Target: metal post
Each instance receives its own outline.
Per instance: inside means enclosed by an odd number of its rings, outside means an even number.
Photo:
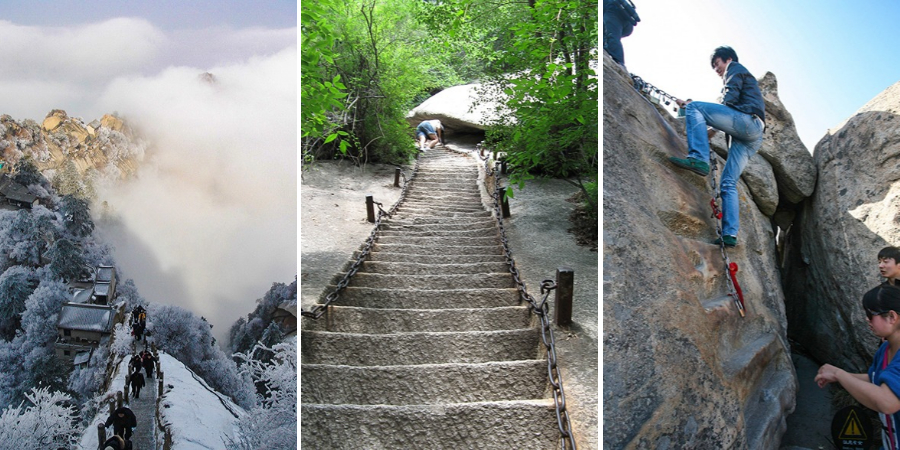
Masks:
[[[507,188],[501,186],[500,190],[501,200],[501,204],[502,214],[503,218],[509,218],[511,214],[510,215],[509,203],[508,199],[505,193]]]
[[[103,445],[106,441],[106,429],[104,425],[104,423],[101,423],[97,425],[98,431],[98,449],[101,449]]]
[[[400,167],[396,167],[398,168],[395,168],[394,181],[394,187],[399,187],[400,185],[400,177],[401,171]]]
[[[374,201],[372,195],[366,195],[366,199],[367,221],[371,223],[375,223]]]
[[[557,268],[556,281],[557,286],[555,292],[555,319],[558,326],[566,326],[571,324],[572,318],[573,297],[574,285],[574,273],[573,269],[566,267],[561,267]]]

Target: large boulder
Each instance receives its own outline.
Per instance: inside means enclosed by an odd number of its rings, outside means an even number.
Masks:
[[[468,84],[447,88],[429,98],[409,112],[406,118],[409,124],[415,128],[422,120],[439,119],[450,133],[476,133],[485,131],[487,126],[496,121],[498,117],[496,111],[498,104],[483,90],[487,88],[480,84]]]
[[[739,183],[741,218],[740,246],[728,250],[728,257],[740,267],[737,275],[746,305],[747,315],[742,318],[727,291],[725,262],[718,246],[710,244],[715,235],[715,223],[710,217],[710,190],[708,179],[672,166],[666,157],[687,155],[686,142],[661,114],[634,89],[627,72],[604,55],[603,145],[604,261],[603,335],[604,345],[603,384],[604,448],[726,448],[777,449],[785,429],[785,417],[794,410],[797,383],[787,341],[787,325],[771,221],[751,201],[746,184]]]
[[[786,277],[791,300],[788,304],[788,315],[797,326],[791,328],[791,336],[821,362],[829,362],[850,370],[865,371],[879,341],[869,331],[861,304],[862,295],[880,282],[877,266],[877,253],[882,247],[900,245],[900,115],[900,83],[896,83],[877,96],[839,127],[829,131],[816,146],[814,157],[818,172],[818,182],[814,194],[804,204],[795,223],[798,230],[789,236],[791,258]]]
[[[774,172],[780,194],[790,203],[797,203],[810,196],[815,188],[817,171],[812,156],[800,139],[792,117],[781,102],[777,93],[777,81],[775,75],[768,72],[758,81],[764,99],[766,111],[766,128],[764,141],[758,153],[770,163]]]

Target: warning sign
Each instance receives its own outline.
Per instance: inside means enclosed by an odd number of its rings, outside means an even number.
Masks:
[[[874,441],[873,429],[868,411],[864,408],[857,406],[850,406],[839,410],[834,417],[832,423],[832,435],[837,448],[843,450],[868,450]]]

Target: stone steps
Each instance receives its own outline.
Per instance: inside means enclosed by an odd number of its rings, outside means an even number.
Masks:
[[[555,449],[560,435],[548,378],[546,352],[535,315],[521,299],[507,264],[494,218],[483,206],[476,180],[478,171],[469,157],[437,149],[420,154],[420,168],[396,214],[384,221],[369,255],[320,320],[303,319],[301,323],[301,446],[326,449],[460,449]],[[327,286],[320,301],[337,288],[334,284]],[[331,283],[338,283],[346,274],[339,271]]]
[[[508,272],[508,267],[505,261],[464,263],[452,264],[431,264],[396,262],[364,261],[360,267],[360,273],[388,274],[393,275],[426,275],[449,274],[466,274],[499,273]]]
[[[377,366],[359,367],[307,364],[301,366],[301,393],[304,403],[375,405],[428,405],[446,403],[484,402],[510,400],[525,400],[543,397],[547,388],[547,363],[543,360],[527,360],[480,363],[476,364],[433,364],[410,366]],[[329,389],[318,389],[327,385]]]
[[[300,447],[319,449],[353,450],[358,449],[491,449],[544,450],[556,448],[559,432],[552,399],[494,402],[395,406],[383,405],[345,405],[301,404],[302,431]]]
[[[516,330],[452,332],[423,332],[384,334],[365,334],[310,331],[301,331],[301,355],[304,363],[358,366],[434,364],[451,363],[481,363],[494,361],[535,359],[543,356],[539,350],[540,337],[537,331],[529,328]]]
[[[374,308],[444,309],[451,308],[487,308],[519,305],[519,294],[516,288],[452,289],[435,290],[431,289],[379,289],[367,287],[346,287],[334,304],[338,305]],[[331,292],[336,288],[335,284],[326,287],[326,292]]]
[[[501,246],[497,245],[464,246],[456,245],[446,246],[430,244],[426,245],[396,244],[384,244],[376,242],[372,247],[372,251],[383,252],[390,252],[404,254],[411,254],[416,255],[420,254],[433,255],[480,255],[501,254]]]
[[[500,245],[500,237],[496,234],[489,236],[414,236],[380,236],[377,241],[379,244],[408,244],[413,245],[418,244],[425,245],[439,243],[442,245],[477,246]]]
[[[400,262],[430,264],[467,264],[483,262],[506,262],[505,256],[499,252],[492,254],[449,255],[441,255],[431,254],[427,255],[383,252],[374,252],[369,255],[368,262]],[[354,255],[354,261],[358,255],[357,251]]]
[[[306,329],[310,331],[325,331],[364,334],[389,334],[403,332],[450,332],[512,330],[526,328],[531,325],[533,317],[528,306],[506,306],[491,308],[420,309],[370,308],[332,305],[327,318],[317,321]]]

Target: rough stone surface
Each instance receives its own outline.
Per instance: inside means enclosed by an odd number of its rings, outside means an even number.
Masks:
[[[877,252],[884,247],[900,245],[900,105],[900,82],[878,95],[838,128],[830,131],[816,146],[815,161],[819,173],[817,187],[813,196],[803,203],[799,214],[797,232],[788,236],[789,264],[786,274],[791,301],[788,305],[788,316],[802,325],[791,329],[791,336],[803,345],[816,360],[838,365],[846,369],[864,372],[879,341],[869,330],[861,305],[862,295],[880,282],[877,266]]]
[[[817,175],[816,166],[810,153],[798,136],[794,122],[790,113],[784,107],[777,95],[777,81],[773,73],[767,72],[758,82],[764,98],[766,111],[766,125],[765,138],[758,153],[770,163],[777,179],[779,191],[786,200],[792,203],[798,203],[812,194],[815,188]]]
[[[416,127],[422,120],[439,119],[449,132],[470,133],[484,131],[489,123],[496,120],[495,113],[496,103],[485,99],[477,90],[481,88],[481,84],[469,84],[446,88],[423,102],[407,114],[407,120],[411,126]],[[473,102],[479,102],[478,106],[472,109]]]
[[[772,225],[751,199],[745,183],[738,183],[741,215],[740,245],[727,253],[740,269],[737,275],[746,302],[746,317],[741,317],[727,294],[725,266],[719,247],[709,244],[715,237],[715,224],[709,214],[710,187],[706,178],[674,167],[666,159],[670,156],[684,157],[687,152],[685,141],[656,110],[634,89],[626,71],[604,56],[604,187],[604,297],[603,301],[604,349],[603,382],[604,448],[778,448],[787,415],[793,410],[797,385],[787,341],[787,326]]]
[[[80,176],[85,178],[90,171],[116,179],[123,179],[134,175],[148,145],[138,137],[124,121],[108,114],[87,126],[80,118],[68,116],[64,110],[51,110],[40,125],[32,119],[17,121],[8,115],[0,116],[0,158],[12,166],[22,158],[29,157],[40,171],[52,181],[54,174],[62,172],[71,161]]]

